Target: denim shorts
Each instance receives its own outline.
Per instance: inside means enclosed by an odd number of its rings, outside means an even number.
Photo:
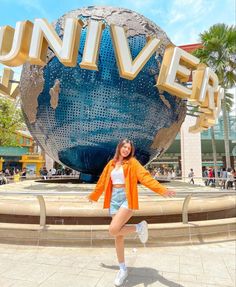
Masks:
[[[123,188],[114,188],[114,186],[112,190],[112,194],[109,211],[110,216],[111,216],[117,213],[117,212],[120,208],[121,207],[128,209],[128,204],[126,196],[125,189]]]

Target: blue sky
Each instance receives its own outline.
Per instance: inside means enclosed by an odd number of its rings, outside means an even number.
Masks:
[[[33,21],[36,18],[46,18],[51,22],[67,12],[74,9],[92,5],[98,5],[120,7],[128,8],[142,14],[153,21],[165,31],[175,45],[193,43],[197,42],[199,33],[207,29],[214,24],[223,22],[230,25],[235,24],[235,0],[136,0],[132,1],[124,0],[101,0],[87,1],[71,0],[67,1],[61,0],[0,0],[0,26],[9,25],[15,26],[16,21],[29,20]]]
[[[60,0],[0,0],[0,26],[9,25],[14,27],[17,21],[30,20],[32,21],[36,18],[45,18],[51,22],[67,12],[79,8],[94,5],[121,7],[128,8],[142,14],[153,21],[164,30],[175,45],[195,43],[199,41],[199,34],[214,24],[219,23],[225,23],[229,25],[235,24],[235,0],[136,0],[132,1],[124,0],[98,0],[88,1],[70,0],[66,1]],[[3,67],[0,64],[0,75]],[[20,70],[17,68],[16,73]]]

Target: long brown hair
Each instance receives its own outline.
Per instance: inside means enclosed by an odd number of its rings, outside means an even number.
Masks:
[[[134,145],[132,141],[126,138],[127,139],[124,139],[120,140],[120,141],[117,146],[116,149],[116,151],[113,159],[116,161],[119,159],[120,151],[120,150],[124,144],[128,144],[127,143],[131,145],[131,150],[129,155],[125,158],[123,159],[127,160],[131,159],[130,158],[134,156],[135,150],[135,149]]]

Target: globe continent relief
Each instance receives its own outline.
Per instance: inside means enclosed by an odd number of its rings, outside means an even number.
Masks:
[[[135,156],[143,164],[164,153],[175,138],[186,115],[186,105],[183,100],[160,90],[155,86],[166,46],[171,43],[166,34],[154,23],[138,13],[125,9],[110,7],[99,7],[93,6],[72,11],[59,18],[53,25],[58,35],[63,38],[65,17],[75,17],[83,20],[85,24],[82,29],[76,67],[66,67],[61,63],[49,47],[47,54],[47,64],[43,67],[35,65],[25,64],[22,71],[20,86],[23,113],[30,132],[44,150],[56,161],[85,174],[99,175],[105,165],[113,156],[118,141],[123,138],[128,138],[134,140],[136,151]],[[110,24],[125,26],[132,59],[136,57],[145,45],[147,36],[154,36],[161,39],[162,43],[134,80],[128,80],[120,77],[114,51],[110,30]],[[81,62],[86,38],[88,22],[90,19],[101,20],[106,24],[102,34],[98,60],[98,72],[80,68],[79,63]]]

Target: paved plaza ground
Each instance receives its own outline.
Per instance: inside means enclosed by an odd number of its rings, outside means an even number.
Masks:
[[[107,287],[114,286],[113,281],[117,270],[117,263],[115,255],[115,250],[112,248],[76,248],[54,247],[20,246],[0,244],[0,287],[63,287],[67,286],[72,287]],[[236,243],[231,241],[211,244],[173,247],[137,248],[126,248],[126,257],[129,273],[127,280],[123,286],[130,287],[140,286],[181,287],[235,287],[235,275],[236,271],[235,258]]]
[[[111,247],[53,247],[0,244],[0,287],[84,287],[109,287],[114,286],[113,281],[118,270],[115,249]],[[129,275],[123,286],[130,287],[142,286],[146,287],[150,286],[187,287],[235,287],[236,259],[236,241],[230,241],[207,244],[195,245],[173,246],[139,247],[138,239],[133,241],[133,246],[126,249],[126,262],[128,267]],[[42,190],[73,191],[78,190],[74,184],[60,185],[47,183],[46,184],[26,182],[15,184],[10,184],[5,186],[1,186],[0,191],[38,191]],[[197,186],[173,183],[166,186],[174,187],[178,194],[182,191],[195,191],[202,192],[217,189],[201,186]],[[141,201],[151,200],[162,200],[161,197],[153,196],[153,193],[141,189],[140,192]],[[94,187],[93,185],[79,185],[84,198],[84,192]]]

